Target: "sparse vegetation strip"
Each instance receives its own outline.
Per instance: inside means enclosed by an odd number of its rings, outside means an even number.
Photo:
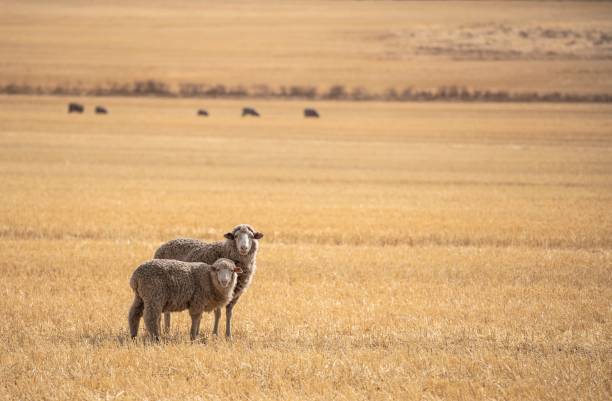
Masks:
[[[92,86],[79,83],[36,85],[25,83],[0,83],[0,94],[13,95],[95,96],[156,97],[232,99],[248,98],[259,99],[333,100],[338,101],[385,101],[408,102],[446,101],[469,102],[548,102],[571,103],[612,103],[612,94],[604,93],[574,93],[558,91],[543,92],[533,91],[512,91],[492,89],[478,89],[459,86],[443,86],[432,89],[416,89],[411,87],[399,88],[390,88],[381,92],[371,92],[362,87],[349,88],[342,85],[333,85],[323,90],[315,86],[283,86],[273,87],[266,85],[240,86],[228,86],[221,84],[209,84],[186,82],[173,85],[157,80],[138,80],[133,82],[113,83]]]

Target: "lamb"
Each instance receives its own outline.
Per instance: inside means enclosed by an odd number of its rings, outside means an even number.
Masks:
[[[193,239],[179,238],[163,244],[156,252],[154,258],[159,259],[174,259],[183,261],[211,263],[220,258],[227,258],[239,261],[243,274],[239,275],[232,299],[226,306],[226,337],[231,338],[231,321],[233,308],[242,294],[249,287],[256,269],[256,257],[259,246],[258,240],[263,238],[263,233],[257,232],[249,224],[240,224],[224,235],[227,240],[211,243],[207,243]],[[213,329],[213,334],[217,336],[219,322],[221,315],[221,306],[215,309],[215,317]],[[170,312],[164,314],[165,331],[168,332],[170,328]]]
[[[199,334],[200,323],[203,312],[208,312],[226,305],[231,301],[237,281],[237,275],[243,271],[232,260],[220,258],[211,265],[204,263],[191,263],[174,260],[155,259],[140,265],[134,272],[130,280],[130,285],[134,292],[134,300],[129,312],[128,318],[131,337],[137,337],[140,320],[143,314],[146,328],[149,334],[154,340],[159,341],[159,326],[162,312],[189,310],[192,321],[190,333],[191,340],[195,340]]]

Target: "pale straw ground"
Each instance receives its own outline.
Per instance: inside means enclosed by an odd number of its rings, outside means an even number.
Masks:
[[[532,2],[482,1],[466,2],[335,1],[290,1],[238,0],[229,2],[134,0],[120,2],[59,0],[0,0],[0,83],[94,87],[150,79],[176,86],[183,82],[251,88],[262,84],[277,90],[279,86],[315,87],[322,93],[333,85],[343,85],[349,90],[361,88],[373,93],[381,93],[388,89],[430,89],[454,85],[468,88],[529,92],[612,93],[612,4],[608,2]]]
[[[251,102],[264,116],[259,119],[240,119],[241,102],[137,99],[81,99],[87,108],[84,115],[67,115],[65,98],[0,97],[0,322],[0,400],[122,399],[215,400],[238,399],[523,400],[610,399],[612,368],[612,139],[612,110],[609,106],[555,105],[315,103],[323,118],[315,121],[301,117],[302,102]],[[159,243],[181,235],[217,241],[229,227],[247,221],[264,233],[255,282],[235,309],[233,342],[210,337],[211,316],[203,318],[203,340],[195,344],[188,341],[188,315],[176,313],[172,332],[159,346],[128,339],[126,318],[132,295],[127,281],[135,266],[151,257]],[[91,107],[101,102],[110,109],[108,116],[92,115]],[[195,108],[207,106],[212,117],[196,118]]]

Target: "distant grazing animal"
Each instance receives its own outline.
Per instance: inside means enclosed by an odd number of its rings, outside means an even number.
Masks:
[[[247,224],[240,224],[224,235],[225,240],[211,243],[206,243],[200,240],[183,238],[172,240],[159,247],[154,256],[155,259],[172,259],[190,262],[198,262],[211,263],[220,258],[226,258],[238,261],[243,271],[239,276],[232,300],[226,305],[226,337],[231,337],[231,321],[233,308],[242,294],[249,286],[256,269],[256,258],[259,245],[259,239],[263,238],[263,233],[258,232],[251,226]],[[221,307],[215,310],[213,334],[217,336],[219,322],[221,315]],[[170,327],[170,312],[164,314],[165,331],[168,332]]]
[[[130,334],[133,339],[137,336],[140,318],[144,316],[145,325],[149,334],[154,340],[159,341],[159,325],[162,312],[189,310],[192,322],[190,333],[191,340],[195,340],[199,334],[200,323],[203,312],[208,312],[226,305],[232,298],[237,280],[237,275],[243,271],[232,260],[220,258],[212,264],[183,262],[177,260],[157,259],[149,261],[139,266],[134,272],[130,280],[130,286],[134,293],[134,300],[128,315]]]
[[[96,106],[95,109],[95,113],[98,114],[108,114],[108,110],[105,107],[101,106]]]
[[[197,112],[197,115],[200,116],[209,116],[209,114],[207,110],[203,109],[199,109]]]
[[[84,109],[84,106],[78,103],[71,102],[68,106],[68,113],[74,113],[72,112],[79,113],[83,113]]]
[[[314,109],[310,108],[306,108],[305,110],[304,108],[304,117],[309,118],[318,118],[320,117],[318,112]]]
[[[259,117],[260,115],[255,109],[247,107],[244,107],[242,111],[242,117],[247,116],[252,116]]]

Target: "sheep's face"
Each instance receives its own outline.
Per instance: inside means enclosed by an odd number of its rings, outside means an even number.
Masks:
[[[252,248],[255,240],[261,239],[263,236],[263,234],[254,230],[252,227],[246,224],[241,225],[237,226],[229,233],[225,234],[225,238],[235,241],[236,248],[238,252],[242,257],[248,255]]]
[[[222,288],[227,288],[233,280],[234,274],[238,274],[242,273],[242,269],[229,259],[219,259],[213,264],[212,268],[216,275],[217,280]]]

